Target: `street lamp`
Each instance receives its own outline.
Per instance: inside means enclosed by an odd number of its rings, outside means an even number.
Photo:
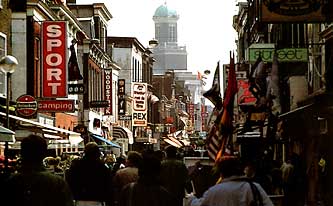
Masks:
[[[9,87],[9,83],[11,75],[16,69],[18,63],[17,59],[14,56],[8,55],[3,57],[0,60],[0,68],[2,72],[6,74],[6,128],[10,129],[9,128],[9,98],[10,92]],[[4,163],[5,167],[5,171],[8,172],[8,141],[5,141],[5,149],[4,153],[5,157]]]
[[[149,41],[149,48],[153,48],[152,49],[158,46],[159,42],[158,44],[158,40],[154,39],[153,39]]]

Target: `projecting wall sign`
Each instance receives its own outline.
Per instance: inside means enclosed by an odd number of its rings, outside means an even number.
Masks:
[[[147,126],[147,84],[145,83],[140,83],[134,82],[136,83],[132,83],[132,99],[133,97],[132,104],[132,110],[133,108],[132,117],[132,126]]]

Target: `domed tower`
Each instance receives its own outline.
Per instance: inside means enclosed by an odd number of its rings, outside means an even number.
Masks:
[[[177,22],[179,18],[179,16],[176,11],[168,8],[166,4],[165,4],[163,5],[162,5],[157,8],[153,17],[153,19],[155,23],[155,37],[159,42],[159,44],[173,43],[177,45]]]
[[[179,20],[179,16],[176,11],[169,8],[166,3],[157,8],[154,14],[153,19],[155,23],[155,39],[157,39],[159,43],[158,46],[153,49],[153,54],[156,61],[154,65],[154,74],[163,74],[169,70],[187,70],[187,52],[185,46],[179,46],[178,42],[177,21]]]

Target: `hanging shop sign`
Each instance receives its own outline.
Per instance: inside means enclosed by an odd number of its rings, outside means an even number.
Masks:
[[[68,94],[84,94],[84,84],[68,84]]]
[[[107,115],[112,115],[112,70],[110,69],[105,69],[104,72],[104,83],[105,91],[104,89],[105,95],[105,99],[108,103],[108,106],[106,107],[105,108],[104,114]]]
[[[38,100],[38,112],[74,112],[75,110],[75,100]]]
[[[261,0],[261,3],[257,5],[261,11],[261,21],[267,23],[273,23],[292,22],[296,23],[297,22],[306,23],[325,22],[329,20],[331,16],[330,17],[329,1],[315,0],[308,1],[304,0],[297,0],[299,1],[291,0],[278,1],[274,0]]]
[[[126,100],[124,95],[119,95],[118,100],[118,115],[125,115],[126,111]]]
[[[253,105],[256,103],[257,99],[252,93],[249,89],[249,84],[248,80],[244,79],[238,79],[237,82],[238,85],[237,100],[238,105]]]
[[[131,95],[133,99],[132,102],[132,126],[147,126],[147,83],[139,83],[136,82],[132,83],[132,93]]]
[[[118,82],[118,95],[125,95],[125,79],[119,79]]]
[[[126,106],[125,89],[125,79],[119,79],[118,82],[118,115],[125,115],[126,113]]]
[[[109,106],[109,102],[105,100],[101,100],[99,101],[91,101],[90,103],[90,107],[93,108],[104,108]]]
[[[42,24],[42,54],[43,70],[42,74],[43,88],[42,95],[44,98],[67,97],[67,66],[66,61],[67,51],[66,28],[67,26],[65,21],[44,21]]]
[[[276,50],[276,51],[278,55],[278,61],[281,62],[308,62],[308,50],[305,48],[285,48],[283,49]],[[255,62],[258,58],[260,56],[264,62],[272,62],[275,50],[274,48],[249,48],[249,61],[251,62]]]
[[[132,120],[132,116],[130,115],[118,115],[118,120],[128,121]]]
[[[23,95],[19,97],[18,97],[16,101],[16,113],[20,116],[29,117],[34,115],[37,111],[37,102],[35,98],[35,97],[28,95]]]

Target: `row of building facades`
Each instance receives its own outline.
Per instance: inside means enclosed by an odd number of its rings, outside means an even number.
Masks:
[[[195,75],[187,71],[186,47],[177,45],[177,26],[178,14],[163,5],[156,10],[154,16],[156,31],[155,36],[162,44],[155,48],[145,46],[135,37],[112,37],[108,35],[108,23],[113,17],[106,6],[102,3],[80,5],[74,0],[27,0],[23,2],[14,0],[1,0],[0,21],[0,56],[13,55],[18,61],[17,69],[11,76],[10,81],[6,85],[6,74],[0,73],[1,83],[0,89],[1,103],[5,107],[7,85],[9,86],[10,112],[10,129],[16,132],[16,141],[30,133],[38,133],[49,139],[56,151],[78,151],[78,142],[99,141],[110,146],[120,147],[118,152],[123,153],[132,149],[140,149],[147,146],[158,148],[164,142],[159,140],[171,133],[182,130],[188,135],[195,131],[202,132],[205,113],[204,101],[200,96],[202,81],[197,79]],[[165,27],[172,28],[171,34],[173,38],[164,40],[158,38]],[[5,123],[6,117],[2,108],[1,117]],[[25,103],[28,98],[33,104]],[[34,104],[37,108],[27,108]],[[163,53],[171,54],[166,57]]]
[[[333,59],[333,46],[332,1],[261,1],[249,0],[238,3],[239,12],[234,17],[233,25],[238,35],[237,42],[237,61],[238,87],[236,117],[235,115],[236,129],[234,140],[240,147],[240,152],[246,159],[262,159],[266,154],[271,154],[273,159],[282,162],[287,161],[291,156],[296,154],[300,159],[304,176],[304,185],[299,187],[299,191],[305,191],[303,205],[332,205],[332,182],[333,159],[332,147],[333,123],[332,119],[333,91],[332,77]],[[276,87],[269,87],[272,80]]]

